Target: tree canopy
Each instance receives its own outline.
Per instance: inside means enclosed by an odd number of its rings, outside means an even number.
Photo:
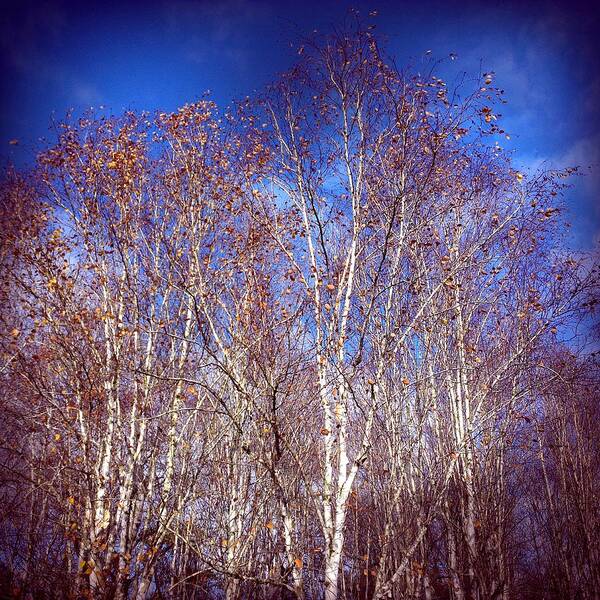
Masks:
[[[1,431],[0,590],[17,598],[176,598],[421,599],[598,598],[600,565],[600,471],[597,361],[593,353],[577,350],[598,297],[597,266],[592,257],[570,255],[562,243],[565,226],[559,198],[573,169],[522,174],[500,146],[502,94],[490,73],[451,85],[430,72],[401,71],[383,52],[372,32],[359,26],[304,43],[295,67],[262,93],[222,110],[206,98],[171,113],[88,114],[59,124],[56,142],[41,151],[31,172],[6,171],[2,186],[1,296],[0,347],[3,426]]]

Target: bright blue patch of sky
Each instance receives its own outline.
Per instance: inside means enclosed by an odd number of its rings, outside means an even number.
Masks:
[[[354,5],[366,19],[371,11],[379,12],[373,21],[399,66],[411,64],[415,69],[423,68],[426,50],[439,59],[456,53],[457,60],[446,60],[441,68],[449,83],[463,71],[476,77],[480,72],[495,71],[495,84],[504,89],[509,103],[503,109],[503,126],[512,136],[502,145],[516,150],[515,163],[521,169],[581,165],[587,176],[576,179],[568,195],[575,247],[592,248],[600,237],[600,120],[597,107],[600,90],[600,72],[597,68],[599,19],[591,3],[515,2],[334,2],[330,1],[278,2],[229,0],[222,2],[125,2],[118,3],[16,2],[4,8],[0,30],[2,49],[0,58],[5,90],[0,108],[0,157],[22,167],[30,163],[42,137],[53,139],[49,127],[52,117],[60,121],[70,107],[77,113],[91,106],[105,106],[115,114],[125,110],[173,110],[211,90],[211,97],[222,105],[260,89],[294,62],[301,36],[341,25]]]

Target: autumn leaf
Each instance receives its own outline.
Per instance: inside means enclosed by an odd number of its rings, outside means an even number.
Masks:
[[[303,566],[303,561],[299,558],[295,558],[294,562],[296,569],[301,569]]]

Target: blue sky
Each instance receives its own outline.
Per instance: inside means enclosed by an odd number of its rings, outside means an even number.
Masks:
[[[352,5],[366,16],[377,9],[376,25],[399,65],[410,64],[419,69],[427,50],[440,59],[456,52],[458,59],[445,62],[442,71],[449,81],[463,71],[473,75],[495,70],[497,85],[503,88],[510,103],[503,108],[504,127],[512,136],[505,146],[516,149],[515,160],[517,167],[582,165],[587,176],[578,178],[568,196],[575,248],[590,248],[600,240],[600,119],[598,108],[600,93],[600,71],[597,67],[600,20],[591,3],[515,2],[333,2],[329,1],[281,2],[229,0],[222,2],[124,2],[119,3],[15,2],[5,7],[0,25],[3,93],[0,109],[0,157],[23,167],[29,163],[43,137],[50,137],[50,119],[62,119],[70,107],[78,111],[101,104],[117,114],[124,109],[170,110],[200,97],[207,89],[220,105],[261,88],[293,63],[300,37],[316,29],[323,32],[341,23]]]

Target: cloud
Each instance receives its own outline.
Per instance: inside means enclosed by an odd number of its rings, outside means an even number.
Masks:
[[[170,2],[164,6],[166,33],[180,39],[183,46],[183,54],[190,63],[205,65],[214,64],[216,60],[222,63],[223,59],[241,69],[249,68],[248,56],[255,42],[254,31],[266,22],[272,20],[272,8],[267,2],[246,2],[239,0],[231,0],[223,2]]]
[[[577,165],[585,168],[590,167],[590,171],[595,173],[596,182],[600,181],[598,171],[600,167],[600,133],[596,135],[580,139],[567,149],[558,159],[562,163],[568,165]]]
[[[553,165],[558,167],[579,166],[581,176],[573,179],[571,188],[566,192],[566,200],[571,219],[575,226],[574,235],[579,246],[584,249],[590,249],[598,245],[600,238],[600,135],[596,134],[578,140],[569,147],[562,153],[556,155],[552,161]]]
[[[87,106],[100,103],[102,102],[102,96],[95,86],[79,81],[73,81],[71,85],[71,95],[76,103]]]

